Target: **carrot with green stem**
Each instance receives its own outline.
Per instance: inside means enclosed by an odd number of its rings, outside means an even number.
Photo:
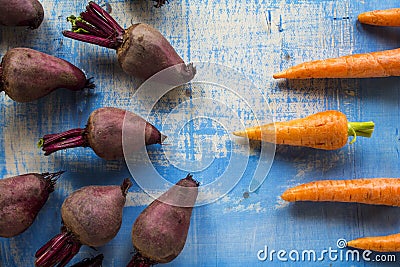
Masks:
[[[286,190],[281,196],[282,199],[290,202],[303,201],[326,202],[347,202],[369,204],[375,205],[400,206],[400,178],[370,178],[368,179],[338,180],[325,180],[306,183]]]
[[[364,78],[379,77],[400,76],[400,48],[396,49],[368,53],[348,55],[340,57],[320,60],[316,60],[302,63],[289,68],[279,73],[273,75],[273,78],[278,79],[282,78],[291,79],[329,78]]]
[[[369,250],[381,252],[400,252],[400,233],[396,233],[398,234],[395,234],[384,236],[368,237],[360,238],[353,240],[349,241],[347,244],[348,247],[351,247],[364,250]]]
[[[358,15],[358,20],[360,23],[377,26],[400,26],[400,8],[393,8],[391,9],[379,10],[375,10],[367,12],[362,13]]]
[[[237,131],[232,133],[237,136],[247,137],[251,140],[260,140],[281,145],[300,146],[326,150],[333,150],[342,148],[348,142],[348,137],[352,136],[353,140],[349,143],[354,143],[357,136],[371,137],[374,129],[374,124],[372,121],[366,122],[348,122],[347,117],[339,111],[330,110],[321,112],[306,117],[287,121],[279,122],[248,128],[243,131]]]

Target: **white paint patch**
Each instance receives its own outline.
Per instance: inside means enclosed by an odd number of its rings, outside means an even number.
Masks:
[[[247,205],[241,204],[232,207],[228,207],[224,209],[224,213],[237,212],[249,212],[262,213],[266,211],[266,208],[265,208],[261,206],[261,202],[256,202],[258,203],[252,203]]]
[[[275,206],[274,207],[275,210],[280,209],[287,208],[285,207],[289,206],[290,202],[286,201],[282,199],[278,196],[277,198],[277,202]]]
[[[225,206],[222,212],[227,213],[249,212],[262,213],[266,211],[266,208],[261,205],[261,202],[251,203],[244,203],[246,200],[241,197],[232,197],[226,195],[210,205]],[[150,204],[154,199],[154,198],[145,192],[128,192],[126,199],[125,207],[131,207],[146,206]],[[197,199],[197,203],[208,203],[213,200],[218,198],[222,193],[211,190],[207,190],[206,192],[200,191]],[[164,192],[152,192],[153,196],[156,197],[160,196]]]
[[[148,194],[144,192],[128,192],[126,199],[125,207],[129,207],[146,206],[150,204],[154,199]]]

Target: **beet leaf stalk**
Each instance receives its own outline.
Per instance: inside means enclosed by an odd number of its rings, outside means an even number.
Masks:
[[[57,151],[70,148],[81,147],[88,147],[89,145],[88,141],[86,137],[87,134],[84,128],[76,128],[61,133],[55,134],[48,134],[43,136],[39,141],[38,146],[42,148],[45,156],[47,156]]]
[[[168,41],[158,30],[147,24],[139,23],[132,25],[127,29],[122,28],[110,14],[94,2],[90,2],[84,12],[80,13],[79,17],[73,16],[69,16],[67,20],[72,23],[72,30],[68,31],[63,31],[63,35],[69,38],[89,43],[116,50],[119,64],[124,71],[128,74],[139,78],[146,79],[163,70],[173,66],[180,66],[177,69],[178,78],[183,79],[186,83],[194,77],[196,70],[192,63],[185,65],[183,60],[177,53]],[[167,1],[157,1],[156,6],[159,7]]]
[[[36,252],[35,257],[37,258],[35,262],[35,266],[40,267],[51,267],[56,265],[54,264],[58,264],[57,267],[62,267],[66,265],[79,251],[82,245],[76,238],[66,227],[62,227],[62,232],[54,237]]]

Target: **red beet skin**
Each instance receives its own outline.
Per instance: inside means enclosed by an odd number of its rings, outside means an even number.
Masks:
[[[174,49],[160,32],[156,30],[148,24],[139,23],[131,26],[126,30],[123,38],[125,41],[117,50],[118,61],[124,71],[129,74],[146,79],[158,72],[169,67],[180,64],[183,64],[184,62]]]
[[[124,157],[122,140],[123,126],[129,134],[126,138],[130,152],[139,151],[144,145],[161,144],[166,137],[159,132],[155,127],[136,114],[122,109],[110,107],[106,107],[95,110],[90,116],[85,129],[77,128],[62,133],[45,135],[41,140],[42,150],[45,151],[45,155],[49,155],[54,152],[59,150],[76,147],[91,147],[96,154],[103,159],[110,160],[118,159]]]
[[[87,88],[93,88],[94,86],[80,69],[68,62],[62,59],[28,48],[15,48],[10,50],[3,56],[0,68],[0,90],[3,90],[13,100],[19,102],[28,102],[36,100],[46,95],[59,88],[64,88],[75,91]]]
[[[44,11],[42,6],[39,1],[35,0],[0,0],[0,25],[9,26],[27,26],[32,29],[38,28],[42,22],[44,17]]]
[[[150,266],[159,263],[166,263],[171,261],[177,257],[184,247],[188,232],[193,207],[197,197],[199,183],[194,180],[190,174],[187,177],[181,180],[156,200],[151,203],[139,216],[134,223],[132,230],[132,240],[136,253],[127,267],[140,267]]]
[[[46,202],[50,193],[54,191],[54,187],[56,180],[63,172],[59,172],[55,173],[42,173],[44,174],[32,173],[26,174],[8,178],[0,179],[0,237],[12,237],[20,234],[26,230],[32,224],[38,213]]]
[[[125,204],[127,191],[132,184],[129,179],[125,179],[121,186],[87,186],[79,189],[66,198],[62,206],[61,211],[63,225],[61,233],[57,235],[38,250],[35,255],[36,259],[35,266],[39,267],[64,266],[79,252],[81,245],[85,245],[95,247],[101,246],[105,244],[115,237],[121,227],[123,208]],[[98,262],[98,259],[93,262]]]
[[[117,50],[118,60],[123,70],[128,74],[143,79],[147,79],[162,70],[184,62],[164,36],[157,30],[149,25],[141,23],[133,25],[126,30],[121,27],[107,12],[94,2],[90,2],[85,11],[80,14],[79,20],[72,16],[68,19],[73,22],[73,26],[72,31],[63,31],[63,35],[70,38]],[[194,77],[196,71],[191,63],[186,66],[179,69],[177,74],[181,75],[187,83]],[[156,6],[161,6],[166,1],[157,1]]]

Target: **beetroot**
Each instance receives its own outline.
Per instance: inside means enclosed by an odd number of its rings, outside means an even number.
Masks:
[[[38,28],[42,22],[44,17],[44,11],[42,6],[39,1],[35,0],[0,0],[0,25],[9,26],[27,26],[32,29]]]
[[[40,174],[36,173],[32,173],[6,178],[0,180],[0,237],[12,237],[20,234],[26,230],[32,224],[38,213],[46,202],[50,193],[54,191],[54,187],[56,180],[63,172],[54,173],[46,173]]]
[[[65,266],[80,250],[81,245],[85,245],[93,247],[101,246],[105,244],[115,237],[121,227],[123,208],[125,204],[127,191],[132,184],[130,179],[125,179],[121,186],[87,186],[79,189],[66,198],[61,208],[61,212],[63,224],[62,231],[37,251],[35,255],[36,259],[35,266],[42,267],[48,267],[57,265],[59,267]]]
[[[179,255],[185,244],[188,232],[192,210],[197,197],[199,183],[194,180],[190,174],[186,178],[182,179],[175,185],[153,202],[139,215],[134,224],[132,230],[132,240],[136,253],[130,262],[126,267],[144,267],[153,265],[159,263],[166,263],[171,261]]]
[[[93,88],[94,86],[80,69],[68,62],[62,59],[28,48],[13,48],[6,53],[2,59],[0,67],[0,91],[4,91],[13,100],[19,102],[27,102],[36,100],[46,95],[59,88],[64,88],[75,91],[87,88]]]
[[[129,148],[133,151],[137,151],[145,145],[157,144],[161,144],[166,137],[159,132],[156,128],[141,117],[131,112],[122,109],[110,107],[106,107],[95,110],[89,117],[86,128],[77,128],[62,133],[45,135],[39,143],[46,156],[56,151],[69,148],[78,147],[91,147],[98,156],[107,160],[112,160],[124,157],[122,139],[123,126],[129,134],[131,138],[127,139],[129,143]]]
[[[90,2],[85,11],[77,18],[72,15],[69,19],[73,25],[73,31],[63,31],[63,35],[70,38],[94,44],[112,49],[116,49],[119,63],[124,71],[128,74],[141,78],[146,79],[164,69],[179,64],[178,74],[185,78],[185,81],[189,81],[195,76],[195,69],[192,64],[184,65],[184,62],[167,40],[160,32],[149,25],[141,23],[135,24],[125,30],[102,8],[93,2]],[[156,1],[161,5],[164,1]]]

